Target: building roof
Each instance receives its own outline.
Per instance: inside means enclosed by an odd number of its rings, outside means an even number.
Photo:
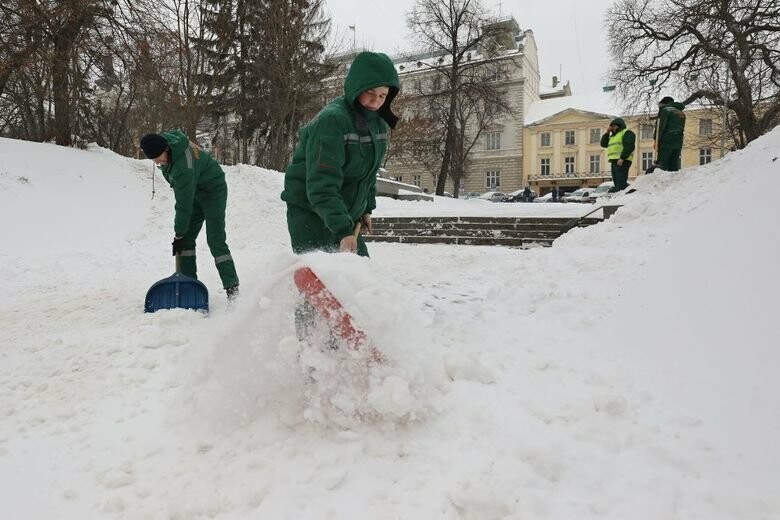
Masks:
[[[570,109],[590,113],[607,118],[626,114],[614,91],[611,92],[592,92],[552,98],[535,101],[526,109],[524,122],[526,126],[540,123],[555,115]]]
[[[642,116],[654,117],[656,108],[653,104],[634,106],[626,109],[614,90],[605,92],[601,90],[566,96],[551,97],[535,101],[528,106],[525,113],[524,126],[534,126],[545,122],[551,118],[568,110],[572,110],[593,115],[604,118]],[[685,107],[689,110],[697,110],[709,108],[698,101]]]

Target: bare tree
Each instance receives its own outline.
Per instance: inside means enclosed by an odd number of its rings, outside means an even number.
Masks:
[[[23,69],[34,61],[37,52],[44,43],[44,39],[40,31],[36,27],[31,6],[24,2],[15,1],[0,3],[0,95],[4,92],[5,88],[13,74]]]
[[[97,120],[100,102],[98,84],[109,85],[116,80],[112,65],[116,56],[133,56],[121,45],[124,40],[115,36],[131,33],[133,28],[142,24],[141,19],[128,20],[126,15],[134,12],[133,4],[126,0],[70,0],[59,2],[41,2],[30,0],[10,0],[0,3],[0,84],[0,104],[3,108],[5,133],[20,138],[40,141],[55,139],[57,143],[67,145],[72,143],[75,136],[79,142],[96,141],[104,145],[116,145],[117,139],[104,140],[100,128],[113,128],[111,122]]]
[[[422,169],[435,179],[439,172],[441,166],[444,137],[443,124],[435,119],[436,114],[422,108],[418,100],[408,95],[398,97],[394,103],[395,111],[401,115],[401,122],[392,130],[387,152],[385,156],[385,165],[394,161],[398,160],[414,164]]]
[[[778,124],[780,117],[780,3],[776,0],[619,0],[608,12],[606,21],[613,64],[610,75],[624,97],[635,103],[641,99],[648,100],[664,91],[684,92],[686,104],[696,101],[726,108],[733,116],[735,144],[741,148]]]
[[[441,165],[437,177],[436,194],[442,195],[451,171],[457,145],[459,106],[464,90],[475,89],[476,85],[470,83],[471,78],[488,78],[483,74],[472,74],[473,69],[484,69],[487,62],[501,51],[500,39],[507,31],[499,24],[491,23],[485,10],[479,0],[418,0],[407,18],[407,23],[425,49],[441,58],[432,64],[425,61],[427,67],[443,78],[441,90],[435,97],[445,100],[446,114],[443,127],[445,131]],[[486,81],[481,81],[479,88],[483,90],[494,88]]]

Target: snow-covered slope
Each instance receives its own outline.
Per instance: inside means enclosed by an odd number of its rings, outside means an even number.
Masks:
[[[640,178],[637,192],[612,199],[625,205],[608,222],[570,232],[551,248],[524,250],[485,247],[370,244],[372,261],[345,254],[296,257],[289,252],[279,173],[248,166],[229,167],[228,238],[243,286],[240,300],[229,310],[203,238],[199,242],[199,274],[211,291],[211,315],[176,310],[143,315],[143,296],[152,282],[171,274],[172,195],[158,173],[152,199],[151,165],[95,148],[85,151],[0,139],[0,465],[0,518],[49,519],[57,518],[522,519],[780,518],[777,486],[780,452],[773,441],[780,435],[779,335],[775,326],[780,288],[779,210],[769,195],[780,189],[780,132],[776,131],[710,165]],[[296,298],[290,278],[295,266],[313,265],[391,361],[373,370],[328,353],[300,351],[291,323]],[[496,204],[453,200],[419,203],[380,199],[377,215],[585,212],[589,208],[573,205]]]

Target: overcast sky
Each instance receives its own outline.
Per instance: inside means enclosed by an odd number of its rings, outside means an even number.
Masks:
[[[606,11],[614,0],[517,0],[497,2],[486,0],[483,4],[497,15],[513,15],[523,30],[532,29],[539,49],[540,70],[544,84],[549,83],[552,76],[556,75],[570,81],[575,95],[601,89],[608,66],[608,56],[603,19]],[[395,0],[391,2],[356,0],[326,0],[326,7],[332,18],[334,35],[341,38],[347,47],[352,47],[353,33],[348,26],[355,25],[354,38],[357,46],[394,55],[409,47],[404,43],[411,38],[406,23],[406,14],[414,4],[414,0]]]

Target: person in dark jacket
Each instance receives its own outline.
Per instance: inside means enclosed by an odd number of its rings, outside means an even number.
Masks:
[[[616,192],[625,189],[628,185],[627,181],[628,177],[628,173],[633,160],[633,153],[635,149],[636,137],[634,132],[627,129],[625,121],[621,118],[615,118],[609,125],[607,130],[603,135],[600,143],[602,148],[607,148],[607,154],[608,160],[611,166],[611,174],[614,186],[610,188],[610,192]]]
[[[678,171],[680,167],[680,161],[683,144],[684,130],[686,117],[683,104],[675,102],[672,97],[666,96],[660,100],[656,128],[654,149],[657,153],[656,166],[666,171]]]
[[[391,110],[391,104],[400,89],[400,82],[393,63],[386,54],[363,51],[354,58],[344,83],[344,94],[325,106],[299,133],[299,142],[285,173],[284,190],[280,196],[287,204],[287,223],[293,251],[299,253],[314,250],[355,252],[362,256],[369,256],[363,237],[352,234],[359,222],[369,233],[372,229],[371,213],[376,207],[376,177],[378,168],[382,165],[388,144],[388,128],[394,128],[398,120]]]
[[[172,130],[158,134],[148,134],[141,137],[140,146],[146,156],[159,166],[165,179],[173,189],[175,198],[174,238],[172,244],[172,254],[180,256],[180,268],[183,275],[197,278],[196,254],[195,247],[197,237],[205,221],[208,246],[214,258],[217,270],[229,299],[234,299],[238,293],[239,281],[231,254],[226,242],[225,215],[227,196],[227,186],[224,172],[220,166],[208,153],[190,141],[183,132]]]

